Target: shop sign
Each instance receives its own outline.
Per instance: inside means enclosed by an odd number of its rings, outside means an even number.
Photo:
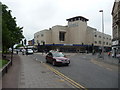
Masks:
[[[119,41],[117,40],[115,41],[114,42],[113,40],[112,45],[118,45],[119,43]]]
[[[64,46],[73,46],[73,44],[64,44]]]

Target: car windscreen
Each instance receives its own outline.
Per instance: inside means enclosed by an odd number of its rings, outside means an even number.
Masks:
[[[63,57],[65,56],[61,53],[53,53],[53,57]]]

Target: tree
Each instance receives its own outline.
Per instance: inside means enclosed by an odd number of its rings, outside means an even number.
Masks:
[[[21,44],[19,44],[14,48],[18,49],[19,47],[23,47],[23,45]]]
[[[3,52],[7,50],[8,48],[12,47],[16,44],[20,42],[22,39],[23,38],[25,37],[22,35],[23,30],[22,32],[23,27],[21,27],[17,26],[15,19],[17,18],[13,17],[12,18],[11,12],[12,11],[7,9],[9,8],[5,5],[1,4],[0,5],[2,5],[2,38]]]
[[[2,7],[0,2],[0,52],[2,49]]]

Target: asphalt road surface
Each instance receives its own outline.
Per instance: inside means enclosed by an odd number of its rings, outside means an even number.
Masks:
[[[87,88],[118,88],[118,69],[116,68],[112,69],[108,67],[105,66],[107,65],[102,65],[101,63],[101,65],[95,61],[91,61],[92,57],[88,56],[90,55],[84,55],[78,54],[74,56],[71,56],[70,58],[71,62],[69,66],[52,66],[51,64],[47,64],[49,65],[55,69],[62,73],[68,77],[72,79],[83,86]],[[46,60],[45,61],[45,56],[43,56],[39,54],[36,54],[29,56],[35,58],[39,61],[45,62]]]

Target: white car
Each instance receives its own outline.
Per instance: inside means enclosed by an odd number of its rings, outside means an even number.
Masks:
[[[26,54],[33,54],[33,50],[31,49],[27,49],[26,52]]]
[[[120,54],[117,54],[116,57],[119,58],[120,58]]]

